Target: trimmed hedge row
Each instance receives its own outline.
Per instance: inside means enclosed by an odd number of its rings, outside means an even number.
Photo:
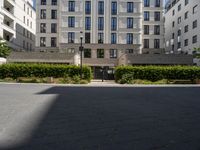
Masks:
[[[139,79],[152,81],[156,81],[164,79],[173,80],[177,79],[178,80],[189,80],[200,79],[200,67],[194,66],[124,66],[120,66],[115,69],[115,79],[117,82],[122,79],[125,78],[130,81],[130,80]]]
[[[68,65],[60,65],[42,64],[3,64],[5,65],[0,65],[0,79],[9,78],[17,79],[19,77],[41,77],[39,78],[48,77],[52,77],[59,78],[68,76],[71,77],[76,76],[80,76],[80,67],[76,66]],[[90,81],[92,76],[91,69],[91,68],[84,66],[83,67],[83,79]]]

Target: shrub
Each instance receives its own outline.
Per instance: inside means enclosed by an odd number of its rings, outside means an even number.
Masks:
[[[7,77],[11,78],[16,79],[20,77],[36,77],[43,78],[47,77],[62,78],[66,76],[72,78],[75,76],[80,76],[80,67],[71,65],[59,65],[41,64],[5,64],[0,66],[0,79],[9,78]],[[85,66],[83,66],[83,79],[89,81],[91,80],[92,75],[91,70],[89,67]]]
[[[129,83],[133,80],[135,79],[148,80],[153,82],[158,81],[163,79],[172,80],[176,79],[185,80],[191,80],[200,79],[200,67],[194,66],[124,66],[120,66],[115,69],[115,79],[117,82],[124,83]]]

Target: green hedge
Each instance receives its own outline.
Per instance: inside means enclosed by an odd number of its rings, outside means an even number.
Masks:
[[[115,69],[115,79],[118,83],[119,80],[126,79],[124,80],[130,81],[135,79],[139,79],[152,81],[156,81],[164,79],[173,80],[177,79],[184,80],[189,80],[200,79],[200,67],[194,66],[120,66]]]
[[[80,76],[80,67],[76,66],[68,65],[63,65],[37,64],[3,64],[5,65],[0,65],[0,79],[8,78],[12,78],[16,79],[19,77],[41,77],[39,78],[48,77],[52,77],[59,78],[68,76],[71,77],[76,76]],[[91,70],[92,69],[86,66],[83,66],[83,79],[90,81],[92,76]]]

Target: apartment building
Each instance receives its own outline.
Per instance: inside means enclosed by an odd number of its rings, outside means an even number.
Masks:
[[[198,0],[172,0],[167,4],[166,8],[165,19],[165,30],[166,52],[169,53],[185,53],[192,54],[195,47],[200,47],[200,1]]]
[[[31,0],[1,0],[0,3],[0,37],[7,41],[9,46],[14,50],[21,51],[21,50],[26,51],[31,51],[35,49],[35,41],[36,21],[35,23],[36,17],[36,13],[34,8],[33,7],[33,1]]]
[[[142,52],[145,53],[156,53],[161,54],[159,53],[164,53],[164,16],[163,18],[164,13],[163,0],[143,0],[143,24],[142,22],[143,28],[143,48]]]
[[[36,5],[36,51],[47,52],[56,52],[69,53],[69,55],[74,54],[77,59],[74,64],[78,64],[80,54],[79,49],[81,41],[79,37],[83,37],[83,45],[84,49],[83,54],[84,59],[83,60],[84,64],[94,67],[95,72],[100,71],[99,67],[106,66],[107,68],[111,68],[119,64],[119,59],[123,59],[123,55],[147,53],[162,53],[164,48],[163,19],[163,4],[162,0],[59,0],[37,0]]]
[[[36,46],[41,50],[48,50],[73,52],[77,50],[80,44],[80,32],[82,31],[84,35],[83,40],[84,46],[88,54],[84,57],[91,57],[95,58],[102,57],[107,58],[113,57],[117,57],[117,53],[125,49],[132,53],[136,53],[141,52],[142,40],[142,36],[141,32],[142,26],[142,0],[131,0],[127,1],[121,0],[117,0],[113,1],[109,0],[95,0],[91,1],[85,0],[78,0],[74,1],[70,0],[64,0],[60,1],[52,0],[50,1],[42,0],[37,2],[36,6],[37,14],[37,37]],[[113,56],[109,56],[108,52],[113,54]]]

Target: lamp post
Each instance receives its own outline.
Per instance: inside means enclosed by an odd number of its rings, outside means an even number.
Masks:
[[[80,43],[81,41],[80,45],[81,44],[79,48],[80,54],[80,67],[81,71],[80,69],[80,76],[82,80],[82,58],[83,60],[82,56],[83,57],[82,53],[84,48],[83,47],[83,33],[81,30],[80,35]]]

